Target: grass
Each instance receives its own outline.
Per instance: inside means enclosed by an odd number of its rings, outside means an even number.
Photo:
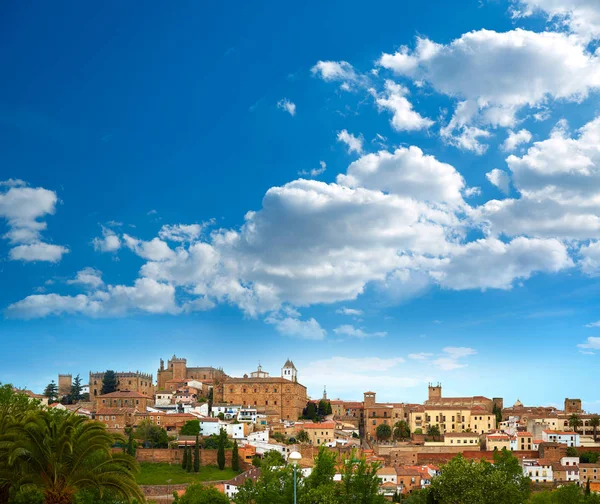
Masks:
[[[147,463],[140,463],[140,472],[136,478],[138,484],[143,485],[160,485],[167,484],[167,480],[171,480],[170,484],[191,483],[203,481],[209,481],[228,480],[239,474],[230,468],[226,468],[222,471],[216,466],[201,466],[198,473],[184,471],[179,464],[171,465],[167,463]]]

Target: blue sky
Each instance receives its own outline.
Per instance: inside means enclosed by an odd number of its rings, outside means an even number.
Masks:
[[[327,385],[329,397],[357,398],[371,388],[384,400],[423,401],[428,381],[442,381],[445,394],[504,396],[506,403],[560,404],[566,396],[583,398],[587,410],[600,410],[600,396],[589,377],[597,365],[600,346],[600,283],[600,126],[598,96],[600,85],[600,9],[593,0],[546,0],[496,1],[464,0],[459,9],[447,2],[310,2],[299,8],[272,2],[204,6],[197,2],[150,6],[133,3],[37,5],[21,2],[1,7],[0,60],[5,76],[0,83],[0,339],[0,380],[39,390],[60,372],[82,373],[109,368],[155,372],[160,359],[177,353],[194,365],[223,366],[231,375],[249,372],[259,363],[275,374],[289,356],[314,397]]]

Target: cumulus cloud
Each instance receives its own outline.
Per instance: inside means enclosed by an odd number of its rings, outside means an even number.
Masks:
[[[352,325],[348,324],[344,324],[334,329],[334,333],[340,336],[346,336],[358,338],[384,337],[387,335],[387,332],[375,332],[369,333],[360,328],[357,328]]]
[[[473,217],[487,223],[493,233],[504,233],[512,236],[522,234],[538,237],[556,237],[566,239],[579,239],[600,238],[600,152],[597,147],[600,139],[600,118],[596,118],[577,131],[577,135],[571,135],[564,121],[559,122],[548,139],[534,143],[523,156],[510,155],[507,159],[513,185],[520,194],[518,199],[491,200],[475,210]]]
[[[526,17],[536,13],[545,13],[550,21],[556,21],[560,24],[567,26],[569,30],[586,40],[596,39],[600,38],[600,4],[595,0],[514,0],[513,17]]]
[[[595,241],[581,247],[579,251],[581,258],[578,264],[584,273],[590,276],[600,276],[600,241]]]
[[[275,329],[282,335],[295,337],[310,340],[321,340],[325,338],[326,332],[314,318],[311,318],[307,320],[301,320],[293,316],[282,317],[278,315],[274,315],[264,319],[268,323],[274,325]]]
[[[600,337],[588,337],[585,343],[579,344],[576,346],[580,349],[582,349],[582,353],[589,353],[589,351],[596,351],[600,350]],[[590,352],[593,353],[595,352]]]
[[[68,248],[62,246],[50,244],[42,242],[36,242],[28,244],[15,246],[9,252],[10,259],[15,260],[19,260],[28,262],[35,261],[43,261],[56,263],[61,260],[63,255],[69,252]]]
[[[598,321],[586,324],[585,327],[590,328],[600,327],[600,320]]]
[[[467,33],[447,44],[439,44],[420,37],[414,51],[402,46],[395,54],[383,54],[379,61],[380,65],[398,74],[428,83],[438,92],[457,99],[458,103],[453,117],[448,125],[441,130],[442,137],[459,147],[481,153],[486,149],[477,139],[489,136],[486,127],[512,127],[516,122],[516,114],[525,107],[539,107],[549,97],[571,101],[580,101],[600,85],[600,68],[597,55],[591,54],[579,39],[563,33],[549,32],[538,33],[520,29],[502,33],[489,30],[480,30]]]
[[[504,194],[508,194],[510,189],[510,178],[508,174],[504,171],[499,169],[494,169],[487,173],[486,172],[486,177],[490,183],[500,189]]]
[[[432,120],[424,117],[414,110],[412,104],[406,97],[409,93],[408,89],[388,79],[385,83],[385,92],[380,96],[376,96],[376,102],[379,108],[392,112],[391,126],[397,131],[414,131],[428,128],[434,124]]]
[[[293,117],[296,113],[296,105],[292,102],[287,99],[288,98],[283,98],[277,102],[277,106],[278,108],[283,110],[288,113]]]
[[[77,314],[89,316],[114,316],[123,315],[134,312],[161,313],[178,313],[180,309],[175,302],[175,290],[172,286],[146,278],[141,278],[136,280],[132,286],[117,285],[110,285],[104,290],[97,290],[89,294],[81,294],[74,296],[64,296],[54,293],[48,294],[32,295],[10,305],[6,311],[7,316],[15,318],[42,318],[50,315],[71,314]]]
[[[418,353],[412,353],[408,354],[408,358],[410,359],[417,360],[424,360],[428,359],[433,356],[433,353],[424,352],[420,352]]]
[[[17,179],[10,179],[0,184],[0,188],[4,187],[9,189],[4,191],[0,190],[0,218],[7,220],[8,232],[2,237],[8,239],[10,244],[13,248],[9,251],[9,258],[13,260],[59,262],[64,254],[69,252],[68,248],[43,242],[41,234],[47,227],[44,217],[55,213],[56,206],[58,199],[55,192],[42,188],[36,188],[28,187],[24,181]]]
[[[152,261],[163,261],[174,257],[175,253],[165,242],[158,238],[154,238],[149,241],[145,241],[132,237],[124,233],[123,238],[124,245],[131,250],[137,255],[144,259]]]
[[[527,129],[522,129],[517,132],[508,129],[508,135],[501,147],[503,151],[511,152],[515,150],[518,146],[522,144],[528,143],[532,140],[532,135]]]
[[[359,137],[357,137],[350,133],[345,129],[338,133],[337,138],[338,142],[341,142],[347,145],[347,150],[349,154],[353,152],[360,154],[363,152],[363,138],[361,134]]]
[[[68,284],[77,284],[96,289],[97,288],[101,287],[104,283],[101,277],[102,275],[101,271],[91,267],[86,267],[78,272],[75,278],[67,281]]]
[[[441,263],[439,267],[432,273],[442,287],[455,290],[474,289],[485,290],[489,288],[502,289],[510,289],[516,279],[528,279],[534,274],[540,272],[557,272],[572,267],[573,263],[569,256],[565,245],[556,239],[532,239],[524,237],[518,237],[507,243],[491,237],[473,242],[457,248],[451,258]]]
[[[213,220],[199,224],[194,224],[186,225],[182,224],[172,225],[163,225],[158,234],[159,238],[166,241],[183,242],[191,242],[196,240],[200,237],[203,230],[209,225],[214,224]]]
[[[105,252],[114,252],[120,249],[121,245],[121,241],[115,232],[108,227],[102,226],[102,237],[97,237],[93,239],[92,243],[96,251]]]

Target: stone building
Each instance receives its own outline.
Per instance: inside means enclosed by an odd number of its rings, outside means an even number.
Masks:
[[[169,390],[168,382],[179,383],[188,380],[196,380],[202,383],[213,386],[222,382],[226,376],[222,369],[217,369],[213,367],[187,367],[187,358],[179,358],[174,355],[171,359],[167,361],[166,369],[162,358],[160,361],[160,366],[157,373],[157,390]]]
[[[404,403],[376,403],[376,393],[370,391],[364,393],[364,399],[363,403],[364,411],[363,421],[364,425],[364,438],[370,440],[376,439],[377,426],[384,424],[388,425],[393,429],[394,424],[401,420],[407,420],[407,413]]]
[[[153,396],[154,392],[153,375],[144,373],[137,371],[135,372],[115,372],[115,376],[117,380],[117,391],[126,390],[138,392],[144,395]],[[89,379],[90,396],[91,400],[95,397],[101,394],[102,385],[105,372],[90,372]]]
[[[58,374],[58,392],[59,398],[70,394],[72,385],[72,374]]]
[[[574,414],[579,414],[583,413],[582,404],[581,399],[573,399],[565,398],[564,405],[564,412],[569,415]]]
[[[215,388],[214,402],[264,408],[275,413],[281,419],[297,420],[306,406],[308,400],[306,387],[297,382],[297,371],[293,363],[289,359],[281,369],[281,377],[272,377],[260,368],[252,376],[245,375],[241,378],[226,377],[223,383]]]
[[[153,398],[135,391],[124,390],[96,396],[95,401],[97,410],[104,408],[134,408],[140,411],[146,411],[146,408],[153,405]]]

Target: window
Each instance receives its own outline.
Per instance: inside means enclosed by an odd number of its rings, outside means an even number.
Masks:
[[[376,425],[376,420],[373,420],[372,424],[373,422],[373,425]]]
[[[274,388],[274,393],[277,393],[277,388]]]

